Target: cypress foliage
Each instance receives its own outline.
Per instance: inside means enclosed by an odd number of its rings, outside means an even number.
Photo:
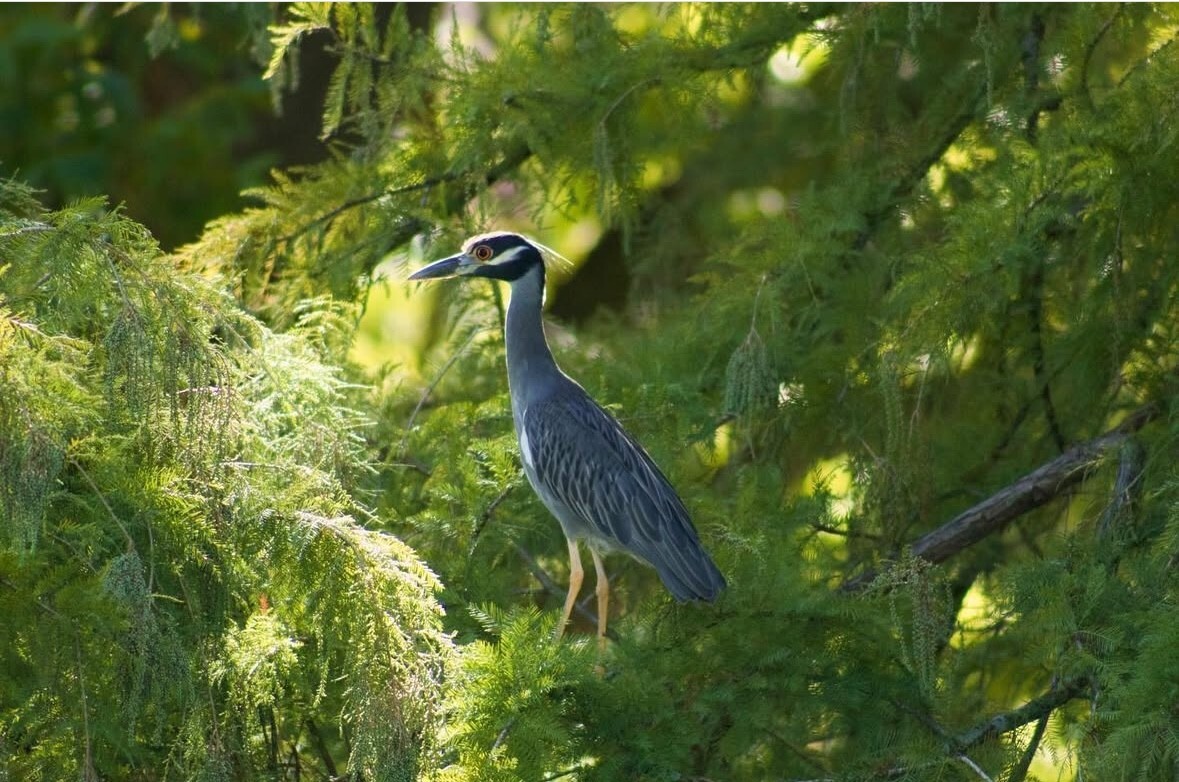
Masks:
[[[322,303],[283,334],[269,330],[208,281],[178,272],[141,227],[94,200],[47,213],[25,187],[10,181],[0,184],[3,299],[0,311],[0,469],[4,517],[0,570],[4,611],[0,697],[5,773],[10,778],[122,778],[142,773],[217,780],[288,774],[301,764],[341,761],[375,779],[411,779],[430,761],[440,705],[438,687],[452,654],[436,601],[437,578],[408,547],[390,535],[357,523],[372,512],[354,498],[356,480],[368,470],[360,398],[330,359],[331,348],[350,339],[330,328]],[[351,730],[340,734],[341,713]]]
[[[1179,219],[1176,12],[1170,5],[509,5],[480,8],[478,26],[450,8],[429,18],[367,5],[295,4],[272,24],[268,76],[277,91],[296,80],[299,46],[323,35],[337,59],[320,121],[332,157],[249,192],[256,206],[215,219],[195,243],[162,257],[146,230],[95,200],[48,212],[16,181],[0,187],[0,614],[0,767],[8,776],[293,777],[466,780],[1173,779],[1179,771],[1174,650],[1179,640],[1179,476],[1174,465]],[[551,641],[569,569],[559,531],[520,473],[503,371],[502,291],[484,283],[432,287],[413,359],[372,372],[350,362],[364,305],[379,307],[380,280],[491,227],[525,229],[575,258],[573,270],[554,270],[554,312],[571,324],[550,333],[559,361],[645,443],[679,489],[731,586],[714,606],[674,605],[648,568],[613,556],[612,642],[597,658],[590,591],[564,641]]]

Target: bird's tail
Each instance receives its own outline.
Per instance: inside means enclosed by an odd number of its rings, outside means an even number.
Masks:
[[[726,580],[709,555],[697,542],[693,541],[679,548],[662,561],[653,563],[663,583],[677,601],[683,602],[693,600],[714,601],[722,590],[726,587]]]

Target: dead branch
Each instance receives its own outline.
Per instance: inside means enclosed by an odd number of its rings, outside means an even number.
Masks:
[[[910,548],[913,555],[934,563],[939,563],[997,531],[1018,517],[1055,499],[1083,480],[1092,466],[1110,449],[1121,444],[1128,437],[1158,415],[1158,407],[1148,405],[1137,410],[1118,426],[1103,435],[1074,446],[1057,457],[913,542]],[[869,586],[877,577],[878,571],[872,570],[845,581],[840,590],[846,592],[857,592]]]

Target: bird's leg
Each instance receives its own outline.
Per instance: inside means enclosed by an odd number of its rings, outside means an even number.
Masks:
[[[591,552],[596,572],[596,588],[598,608],[598,644],[600,654],[605,648],[607,623],[608,617],[609,587],[608,577],[598,551],[591,547]]]
[[[568,538],[568,543],[570,558],[570,571],[569,588],[565,602],[562,618],[556,632],[556,639],[561,637],[568,622],[583,580],[584,572],[582,566],[577,541]]]

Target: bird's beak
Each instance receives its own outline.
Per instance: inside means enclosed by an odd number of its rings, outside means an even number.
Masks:
[[[461,253],[434,262],[411,274],[408,279],[412,281],[428,279],[438,279],[459,276],[467,273],[473,267],[478,265],[477,261],[465,253]]]

